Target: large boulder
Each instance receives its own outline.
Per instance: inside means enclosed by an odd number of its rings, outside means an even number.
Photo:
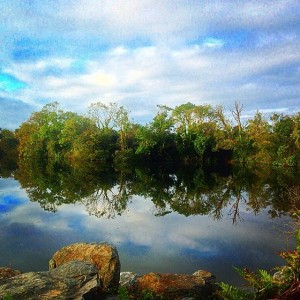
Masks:
[[[100,286],[98,280],[98,271],[95,265],[86,262],[76,261],[71,261],[52,270],[44,272],[31,272],[18,275],[13,277],[0,279],[0,299],[4,299],[10,297],[13,299],[41,299],[45,300],[52,299],[99,299],[100,291]]]
[[[120,275],[120,269],[121,267],[119,257],[117,250],[113,245],[106,243],[76,243],[64,247],[57,251],[53,256],[49,263],[50,268],[55,268],[68,262],[75,260],[88,262],[93,264],[97,267],[98,271],[99,281],[101,286],[103,290],[117,289],[119,285]]]

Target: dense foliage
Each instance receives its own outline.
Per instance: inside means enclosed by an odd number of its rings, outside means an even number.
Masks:
[[[18,152],[17,147],[18,149],[18,140],[15,134],[15,132],[5,129],[0,129],[0,158],[1,160],[6,162],[5,165],[6,165],[8,170],[7,174],[9,177],[10,173],[8,169],[13,170],[16,168],[17,164]],[[1,162],[0,165],[0,170],[2,169],[1,166]]]
[[[117,166],[134,161],[152,162],[159,163],[164,162],[189,164],[190,163],[201,165],[203,162],[216,163],[232,161],[248,164],[263,164],[293,166],[299,164],[300,154],[300,113],[292,115],[272,114],[269,119],[265,118],[261,112],[257,112],[253,118],[245,120],[242,115],[243,106],[237,103],[231,112],[232,118],[227,117],[223,107],[207,105],[195,105],[191,103],[182,104],[172,109],[166,106],[158,106],[158,110],[152,121],[145,125],[136,124],[130,121],[129,113],[125,108],[114,103],[106,104],[99,102],[91,104],[86,115],[81,115],[71,112],[66,112],[59,108],[59,104],[56,102],[45,105],[41,111],[35,113],[14,132],[2,130],[0,136],[0,155],[4,155],[7,143],[18,143],[19,156],[22,160],[34,159],[59,162],[64,161],[75,163],[82,161],[115,162]]]

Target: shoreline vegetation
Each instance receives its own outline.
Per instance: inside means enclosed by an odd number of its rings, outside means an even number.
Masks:
[[[99,164],[110,163],[117,167],[139,162],[158,165],[164,164],[197,165],[210,164],[219,165],[223,163],[240,163],[246,165],[265,164],[275,166],[298,166],[300,159],[300,112],[289,115],[273,113],[268,119],[261,112],[257,111],[253,118],[245,119],[243,115],[243,105],[236,102],[229,118],[223,106],[197,105],[188,102],[173,108],[161,105],[157,106],[158,110],[152,121],[145,125],[137,124],[130,120],[129,112],[125,108],[114,103],[107,104],[99,102],[90,105],[85,116],[72,112],[62,110],[57,102],[53,102],[44,106],[40,111],[36,112],[16,130],[0,129],[0,157],[18,157],[20,161],[33,160],[59,162],[67,162],[71,164],[79,164],[83,162],[94,162]]]

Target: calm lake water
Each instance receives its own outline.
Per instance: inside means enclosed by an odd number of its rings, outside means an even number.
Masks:
[[[152,272],[192,273],[200,268],[210,271],[217,276],[217,280],[239,285],[245,282],[234,272],[233,267],[247,267],[253,270],[258,268],[269,269],[284,262],[274,252],[294,248],[293,239],[286,234],[290,220],[287,213],[293,205],[291,197],[294,188],[300,185],[300,178],[295,170],[254,170],[250,171],[239,169],[218,171],[212,170],[192,169],[172,171],[155,171],[135,169],[130,172],[99,171],[66,169],[54,166],[45,170],[22,168],[16,171],[1,171],[0,186],[0,266],[7,266],[24,271],[39,271],[48,269],[48,262],[54,252],[65,245],[76,242],[95,242],[106,241],[115,245],[118,249],[123,271],[132,271],[139,274]]]

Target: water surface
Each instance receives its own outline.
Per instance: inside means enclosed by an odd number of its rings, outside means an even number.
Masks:
[[[239,170],[235,170],[222,174],[212,171],[194,169],[177,172],[155,172],[148,170],[137,170],[127,173],[106,171],[97,175],[88,172],[59,169],[37,172],[21,170],[6,174],[0,180],[0,265],[19,269],[24,272],[47,270],[49,260],[54,252],[65,245],[76,242],[95,242],[106,241],[116,245],[121,259],[122,271],[131,271],[141,274],[152,272],[192,273],[199,269],[209,270],[216,275],[219,281],[240,285],[244,281],[234,272],[233,267],[247,267],[251,269],[270,269],[284,262],[274,252],[294,247],[293,242],[285,232],[290,221],[288,214],[292,204],[287,195],[299,183],[294,171],[283,174],[268,170],[249,173]]]

